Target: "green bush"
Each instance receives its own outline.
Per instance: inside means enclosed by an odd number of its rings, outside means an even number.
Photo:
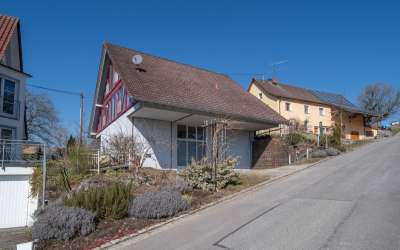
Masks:
[[[201,162],[192,162],[192,164],[181,171],[180,176],[190,184],[194,188],[210,191],[215,190],[214,169],[210,164],[205,161]],[[235,185],[240,183],[239,174],[234,171],[236,160],[231,160],[224,163],[217,164],[216,179],[217,186],[217,190],[225,188],[227,185],[231,184]]]
[[[340,147],[341,145],[341,128],[339,126],[335,126],[333,129],[333,134],[328,137],[329,145],[335,147]]]
[[[306,141],[306,138],[302,135],[299,133],[290,133],[286,135],[285,134],[284,140],[286,144],[290,146],[294,146],[304,142]]]
[[[131,185],[127,185],[122,183],[116,182],[109,186],[97,188],[91,188],[74,193],[72,196],[64,201],[64,204],[69,207],[77,207],[84,208],[91,211],[95,212],[99,218],[107,218],[120,219],[126,216],[128,211],[129,202],[132,198],[131,191]]]
[[[40,167],[34,167],[32,175],[30,180],[31,188],[31,195],[34,196],[39,195],[39,192],[40,194],[42,188],[43,178],[42,172]]]
[[[90,157],[91,153],[92,153],[86,145],[82,145],[76,144],[77,145],[73,145],[68,149],[67,156],[67,160],[68,164],[71,168],[76,174],[82,174],[87,172],[91,167],[90,162],[91,162]]]

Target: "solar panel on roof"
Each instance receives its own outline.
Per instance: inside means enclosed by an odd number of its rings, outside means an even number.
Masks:
[[[320,91],[312,90],[311,91],[316,97],[325,102],[336,106],[342,107],[342,108],[351,110],[363,112],[361,109],[352,103],[343,96],[339,94],[336,94],[324,92]]]

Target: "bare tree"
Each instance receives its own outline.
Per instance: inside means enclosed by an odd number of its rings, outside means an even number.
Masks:
[[[44,94],[35,94],[28,91],[26,93],[26,124],[27,128],[28,138],[32,140],[38,140],[52,146],[60,146],[64,144],[66,137],[66,130],[61,126],[58,115],[55,108],[53,103],[49,97]]]
[[[170,140],[166,140],[163,136],[161,131],[154,127],[154,122],[144,119],[140,119],[140,127],[145,129],[141,132],[137,123],[135,127],[134,132],[128,131],[126,127],[120,125],[118,133],[113,133],[108,135],[104,135],[102,142],[103,155],[105,155],[109,158],[111,165],[116,163],[121,164],[127,164],[135,170],[135,175],[142,168],[147,160],[152,160],[156,161],[156,155],[165,148],[171,147],[171,151],[174,146],[170,144]]]
[[[366,86],[358,98],[361,107],[366,110],[379,116],[379,122],[397,113],[400,109],[400,91],[389,85],[381,83],[377,83]]]

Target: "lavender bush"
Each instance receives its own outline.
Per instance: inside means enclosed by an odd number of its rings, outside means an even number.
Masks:
[[[176,179],[175,184],[169,185],[168,185],[161,187],[161,190],[166,191],[174,191],[178,192],[182,194],[188,194],[192,192],[193,191],[193,187],[191,186],[189,182],[185,181],[185,180],[178,176]]]
[[[317,150],[312,152],[312,157],[315,158],[323,158],[327,156],[327,152],[325,150],[319,149]]]
[[[328,148],[325,150],[328,156],[335,156],[340,154],[340,151],[338,149],[332,148]]]
[[[158,219],[161,218],[170,217],[176,214],[181,211],[188,209],[189,205],[182,197],[181,193],[174,191],[163,191],[147,192],[136,197],[131,203],[129,209],[129,215],[138,218]]]
[[[32,228],[32,235],[33,239],[46,240],[50,239],[67,240],[73,238],[77,236],[85,236],[89,234],[95,230],[96,223],[95,222],[95,214],[91,212],[84,209],[78,208],[72,208],[60,206],[52,206],[40,212],[37,216],[37,218]]]

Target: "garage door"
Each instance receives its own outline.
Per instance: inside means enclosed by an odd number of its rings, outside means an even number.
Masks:
[[[351,140],[359,140],[359,132],[357,131],[351,131]]]
[[[0,175],[0,228],[4,228],[19,227],[27,226],[28,222],[29,199],[30,185],[29,180],[29,176],[21,175]]]

